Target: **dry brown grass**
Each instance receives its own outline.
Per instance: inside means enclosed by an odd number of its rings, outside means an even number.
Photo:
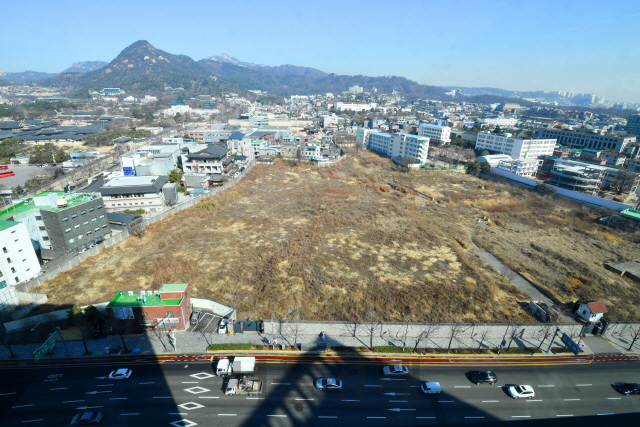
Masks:
[[[500,257],[509,256],[527,272],[567,298],[588,293],[600,299],[600,284],[601,276],[625,295],[624,282],[592,261],[607,252],[606,259],[629,256],[631,245],[615,231],[602,230],[590,222],[595,213],[557,202],[501,184],[489,183],[467,175],[445,172],[394,174],[387,159],[363,151],[347,158],[333,168],[319,169],[282,163],[255,166],[238,186],[197,206],[151,225],[143,238],[131,237],[35,290],[48,294],[51,304],[75,304],[107,301],[119,290],[157,289],[162,283],[188,282],[193,296],[213,299],[239,308],[241,317],[285,317],[289,307],[302,306],[301,315],[307,319],[348,319],[358,317],[375,307],[384,320],[437,320],[486,321],[511,319],[531,320],[516,302],[527,297],[476,256],[469,242],[470,236]],[[392,179],[436,197],[436,203],[391,188]],[[478,225],[477,216],[490,216],[492,226]],[[568,277],[578,277],[583,286],[571,288]],[[573,247],[566,251],[560,244]]]

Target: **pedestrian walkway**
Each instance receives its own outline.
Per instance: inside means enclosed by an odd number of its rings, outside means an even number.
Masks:
[[[614,346],[611,342],[604,338],[600,336],[588,335],[584,335],[583,340],[584,344],[593,352],[595,356],[615,356],[623,354],[619,349]]]

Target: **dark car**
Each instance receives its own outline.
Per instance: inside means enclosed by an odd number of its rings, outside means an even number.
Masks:
[[[483,372],[471,372],[471,379],[476,385],[483,384],[489,384],[494,385],[498,380],[496,374],[490,371]]]
[[[640,385],[635,383],[619,383],[615,385],[619,392],[626,395],[635,394],[640,394]]]

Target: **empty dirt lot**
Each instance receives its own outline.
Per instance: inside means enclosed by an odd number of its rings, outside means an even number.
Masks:
[[[476,256],[469,242],[492,251],[496,256],[512,258],[516,268],[554,291],[565,301],[601,298],[610,309],[610,318],[635,319],[639,298],[636,285],[602,268],[604,262],[637,258],[639,235],[610,229],[594,224],[599,213],[586,207],[460,173],[422,171],[410,174],[395,171],[388,160],[363,150],[329,169],[279,162],[274,165],[256,165],[239,185],[194,207],[151,225],[142,239],[131,237],[34,290],[48,294],[50,305],[87,304],[109,300],[117,291],[158,289],[162,283],[189,283],[192,296],[213,299],[238,308],[240,318],[290,317],[289,310],[299,308],[302,318],[324,320],[352,319],[374,309],[383,320],[396,320],[475,321],[532,320],[517,303],[527,297]],[[392,188],[389,184],[403,184],[435,197],[435,202]],[[490,217],[489,223],[478,223],[477,217]]]

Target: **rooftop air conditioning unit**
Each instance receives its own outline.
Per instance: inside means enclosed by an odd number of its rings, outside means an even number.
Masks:
[[[133,291],[128,291],[128,296],[133,296],[133,294],[134,296]]]
[[[57,199],[56,204],[58,208],[65,207],[69,204],[68,203],[67,200],[63,197]]]

